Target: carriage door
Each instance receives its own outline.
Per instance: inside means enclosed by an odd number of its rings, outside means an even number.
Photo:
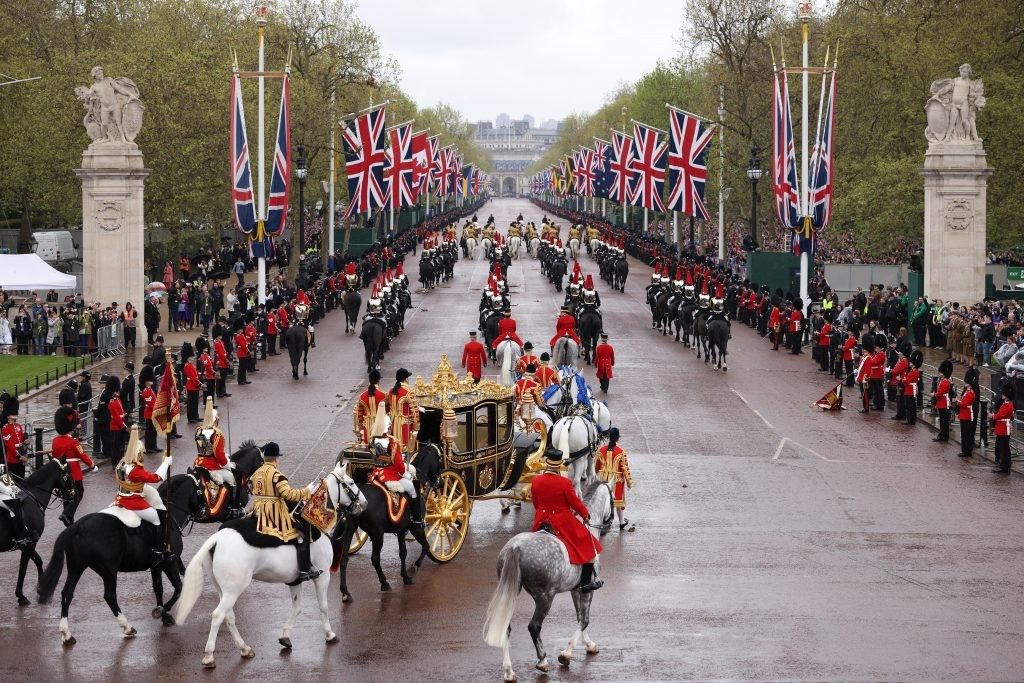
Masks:
[[[475,422],[474,426],[475,444],[475,451],[479,452],[486,449],[493,448],[497,442],[497,432],[495,404],[488,404],[479,406],[475,410]]]

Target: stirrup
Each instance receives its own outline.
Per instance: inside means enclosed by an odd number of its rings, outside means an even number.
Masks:
[[[309,571],[302,572],[300,571],[297,576],[296,583],[299,583],[315,579],[321,575],[323,571],[312,567]]]
[[[597,590],[604,586],[603,581],[595,577],[590,583],[586,585],[579,588],[580,592],[584,594],[592,592]]]

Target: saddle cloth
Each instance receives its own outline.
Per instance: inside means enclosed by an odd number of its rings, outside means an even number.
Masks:
[[[136,528],[140,526],[142,521],[140,517],[133,511],[114,505],[112,505],[99,511],[100,513],[110,515],[116,518],[120,521],[128,528]]]
[[[387,504],[387,511],[389,519],[392,524],[398,524],[401,520],[407,507],[409,499],[399,491],[393,490],[392,487],[398,487],[397,482],[389,482],[385,485],[375,478],[371,483],[384,493]]]

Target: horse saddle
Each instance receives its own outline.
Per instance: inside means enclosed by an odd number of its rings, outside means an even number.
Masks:
[[[240,535],[247,544],[255,548],[263,549],[296,544],[298,540],[284,541],[274,536],[261,533],[257,530],[257,518],[254,514],[241,518],[228,521],[221,525],[219,529],[231,529]],[[320,532],[314,528],[311,532],[309,542],[312,543],[320,537]]]
[[[126,528],[131,529],[137,528],[141,525],[142,521],[141,517],[133,511],[116,505],[112,505],[99,511],[102,514],[106,514],[117,518]]]
[[[387,511],[389,519],[393,524],[398,524],[403,516],[408,505],[409,499],[399,491],[393,490],[391,486],[397,486],[397,482],[388,482],[385,484],[378,479],[373,479],[371,483],[384,493],[385,499],[387,502]]]

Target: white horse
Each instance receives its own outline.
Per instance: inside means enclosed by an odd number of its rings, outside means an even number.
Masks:
[[[578,369],[579,363],[579,346],[574,339],[564,336],[557,340],[552,350],[551,357],[556,366],[571,366]]]
[[[465,241],[466,245],[467,258],[471,260],[474,259],[474,253],[477,245],[476,238],[472,237],[467,237]]]
[[[563,253],[567,261],[571,262],[575,260],[576,257],[570,244],[566,243],[563,248]]]
[[[572,454],[580,454],[569,462],[569,476],[577,490],[581,492],[582,482],[592,482],[596,477],[594,461],[594,450],[600,441],[600,434],[596,425],[590,418],[579,416],[567,416],[556,421],[551,431],[552,442],[558,450],[562,451],[564,458],[569,459]]]
[[[539,237],[534,237],[529,241],[528,250],[531,256],[536,259],[538,256],[541,241]]]
[[[483,237],[480,241],[480,246],[481,246],[483,258],[489,258],[492,251],[494,247],[494,243],[492,238],[487,237]]]
[[[201,547],[186,569],[181,597],[174,615],[177,623],[183,624],[202,592],[204,573],[208,573],[221,598],[211,617],[211,626],[202,661],[204,668],[215,668],[214,650],[221,623],[226,621],[228,629],[243,658],[252,658],[255,652],[243,640],[236,626],[234,604],[254,579],[269,583],[291,584],[297,579],[298,569],[295,546],[287,545],[270,548],[257,548],[248,544],[240,533],[229,527],[215,532]],[[329,533],[324,533],[309,547],[312,566],[323,569],[323,573],[313,580],[326,642],[332,644],[339,640],[331,628],[327,595],[333,551]],[[339,514],[360,514],[366,507],[367,501],[346,472],[342,461],[325,478],[332,503]],[[290,632],[301,609],[301,584],[290,585],[292,609],[278,642],[287,649],[291,648]]]
[[[510,339],[506,339],[499,343],[496,352],[496,356],[501,358],[500,373],[500,385],[510,387],[515,383],[515,370],[517,362],[523,354],[523,349],[514,341]]]
[[[518,234],[508,239],[508,246],[511,258],[516,260],[519,258],[519,254],[522,244],[522,238]]]
[[[590,245],[591,253],[596,260],[598,251],[600,244],[600,239],[595,237],[590,241]]]
[[[575,260],[578,256],[580,249],[581,245],[580,238],[575,238],[570,239],[567,246],[572,260]]]
[[[597,654],[601,648],[586,634],[590,621],[590,608],[594,593],[581,594],[578,589],[581,576],[580,566],[569,564],[564,546],[554,535],[543,532],[523,532],[510,539],[500,551],[497,563],[498,583],[489,603],[483,628],[485,643],[503,650],[503,681],[517,681],[510,656],[509,639],[517,596],[523,589],[534,599],[535,609],[528,627],[538,658],[535,668],[545,673],[551,668],[541,637],[543,623],[558,593],[571,592],[577,617],[577,628],[569,639],[567,648],[559,652],[558,661],[564,666],[569,666],[577,642],[582,640],[588,654]],[[610,486],[601,482],[593,482],[583,497],[589,513],[590,532],[596,537],[611,525],[614,513]]]

